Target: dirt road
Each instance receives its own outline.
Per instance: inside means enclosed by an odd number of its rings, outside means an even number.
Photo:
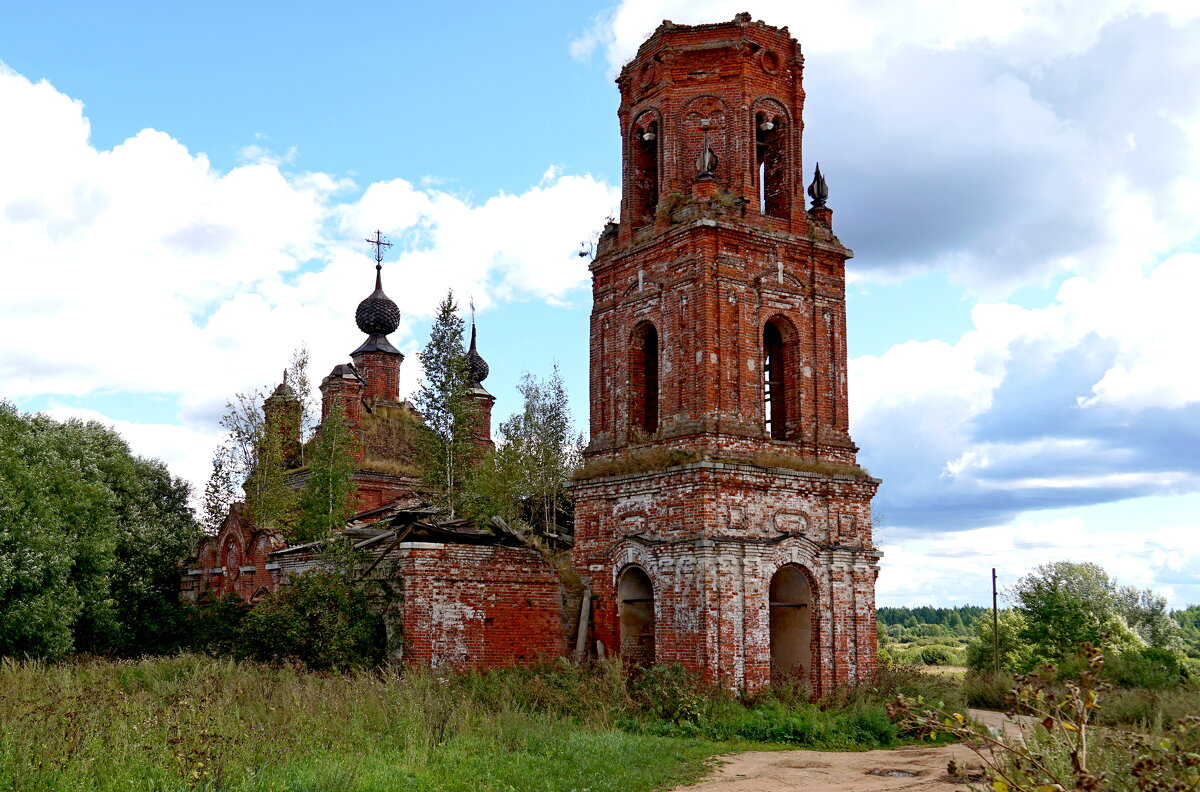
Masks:
[[[853,753],[808,751],[746,752],[724,757],[711,776],[698,784],[676,790],[676,792],[789,792],[796,789],[805,792],[883,792],[889,790],[901,790],[917,792],[948,792],[967,789],[966,783],[948,776],[947,765],[952,758],[961,767],[979,766],[978,757],[964,745],[932,746],[913,745],[895,749]],[[1017,725],[999,713],[972,710],[971,714],[987,726],[1015,730]]]

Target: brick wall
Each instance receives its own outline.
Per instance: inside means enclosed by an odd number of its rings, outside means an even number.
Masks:
[[[403,584],[401,611],[404,660],[433,667],[472,668],[524,663],[567,654],[569,621],[564,608],[564,593],[557,575],[535,551],[511,547],[410,542],[399,545],[397,573]]]
[[[621,652],[620,619],[616,593],[622,571],[634,565],[647,573],[653,585],[655,604],[655,662],[683,663],[732,688],[755,690],[772,680],[768,590],[773,576],[785,565],[801,567],[811,586],[811,668],[806,676],[816,693],[874,677],[874,582],[879,554],[871,545],[870,502],[879,481],[872,478],[819,474],[711,461],[685,465],[666,471],[594,479],[576,486],[576,566],[592,585],[594,593],[594,636],[610,652]]]
[[[287,546],[285,539],[278,532],[257,530],[246,520],[241,503],[234,504],[216,535],[204,538],[200,544],[196,558],[191,560],[181,576],[181,598],[186,602],[194,604],[202,598],[219,598],[228,594],[234,594],[251,603],[277,588],[284,578],[284,573],[269,555]]]
[[[366,383],[360,398],[373,402],[377,400],[394,402],[398,401],[401,365],[404,358],[403,354],[378,350],[369,352],[352,354],[352,362]]]

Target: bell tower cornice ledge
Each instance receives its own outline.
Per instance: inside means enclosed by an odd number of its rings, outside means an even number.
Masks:
[[[676,248],[682,241],[696,239],[701,235],[724,235],[728,239],[742,239],[751,241],[760,247],[810,251],[847,260],[854,257],[854,251],[846,246],[831,232],[798,234],[783,230],[770,230],[729,219],[700,217],[675,225],[660,233],[640,235],[624,245],[618,244],[615,233],[600,237],[596,258],[588,265],[593,274],[628,257],[641,257],[662,248]]]

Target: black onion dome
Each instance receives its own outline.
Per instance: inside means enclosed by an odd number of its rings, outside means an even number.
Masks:
[[[382,291],[380,269],[377,265],[377,275],[375,291],[358,305],[355,315],[356,323],[361,331],[370,335],[377,335],[386,336],[398,328],[401,316],[398,306]]]
[[[472,383],[478,384],[485,380],[489,374],[490,369],[487,363],[477,351],[476,342],[476,330],[473,324],[470,345],[469,349],[466,355],[466,359],[468,374]]]

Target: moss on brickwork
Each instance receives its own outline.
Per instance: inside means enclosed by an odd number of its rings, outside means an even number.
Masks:
[[[576,481],[597,478],[651,472],[696,462],[703,459],[732,464],[746,464],[828,475],[843,475],[861,478],[871,477],[869,472],[860,466],[818,459],[767,452],[759,452],[748,458],[717,456],[711,451],[680,450],[657,447],[635,450],[615,458],[593,460],[573,474]]]
[[[781,468],[807,472],[834,475],[846,475],[856,477],[870,477],[869,472],[860,466],[829,461],[767,452],[761,452],[754,455],[750,462],[758,466]]]
[[[573,475],[574,480],[584,480],[594,478],[633,474],[661,470],[701,460],[701,453],[693,451],[655,447],[631,451],[616,458],[595,460],[588,463]]]

